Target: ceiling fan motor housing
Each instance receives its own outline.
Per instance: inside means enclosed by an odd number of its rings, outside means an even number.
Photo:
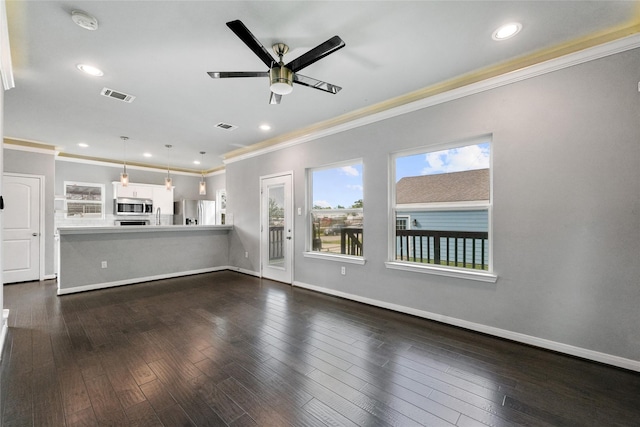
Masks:
[[[284,66],[275,66],[270,69],[269,75],[270,77],[270,85],[271,91],[279,95],[285,95],[291,93],[293,89],[293,83],[294,73],[289,69]]]

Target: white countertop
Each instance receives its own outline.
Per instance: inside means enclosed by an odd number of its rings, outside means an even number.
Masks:
[[[163,225],[159,226],[149,225],[143,226],[88,226],[66,227],[59,227],[57,232],[61,235],[82,234],[103,234],[134,233],[138,233],[142,232],[146,233],[187,231],[190,232],[213,231],[228,231],[232,229],[233,225]]]

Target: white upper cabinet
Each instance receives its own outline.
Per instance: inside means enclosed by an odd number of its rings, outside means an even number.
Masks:
[[[173,187],[169,190],[163,185],[144,184],[132,183],[125,187],[124,188],[120,182],[113,182],[114,192],[114,198],[128,198],[149,199],[153,201],[153,213],[155,214],[159,207],[162,215],[173,215],[173,195],[174,191]]]
[[[161,215],[173,214],[173,187],[169,190],[164,186],[157,185],[159,186],[153,186],[153,203],[154,213],[160,208]]]
[[[114,198],[118,198],[123,197],[128,198],[149,199],[153,199],[153,185],[138,184],[134,184],[130,183],[129,185],[125,187],[119,182],[114,182]]]

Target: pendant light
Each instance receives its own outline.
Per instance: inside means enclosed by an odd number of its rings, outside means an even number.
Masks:
[[[127,173],[126,166],[126,142],[129,138],[126,136],[122,136],[120,137],[123,142],[124,151],[123,172],[120,176],[120,182],[123,187],[127,187],[129,183],[129,177]]]
[[[168,144],[164,146],[167,148],[167,175],[165,179],[165,186],[167,190],[171,190],[172,188],[172,180],[170,176],[169,163],[170,156],[169,155],[169,151],[172,147],[173,146]]]
[[[206,183],[204,180],[204,170],[202,170],[201,173],[201,180],[199,184],[199,194],[202,195],[206,195]],[[204,151],[203,151],[200,152],[202,158],[202,160],[205,153]],[[201,164],[203,164],[203,161],[201,161]]]

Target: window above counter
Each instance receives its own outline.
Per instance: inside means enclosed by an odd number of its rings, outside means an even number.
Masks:
[[[104,219],[105,212],[104,203],[105,186],[103,184],[65,181],[64,186],[65,218],[79,218]]]

